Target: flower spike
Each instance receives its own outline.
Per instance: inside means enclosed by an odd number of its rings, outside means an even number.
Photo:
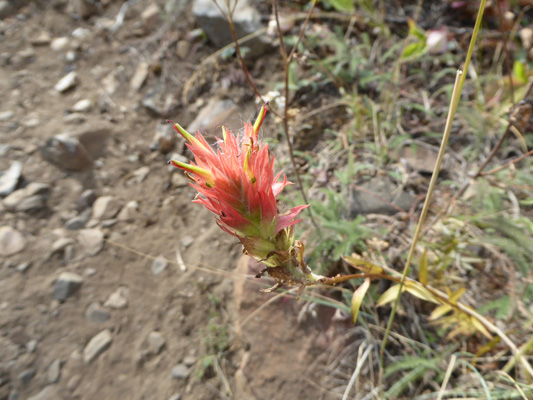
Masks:
[[[294,225],[302,220],[295,217],[309,205],[297,206],[282,214],[278,209],[277,198],[285,186],[291,184],[282,173],[273,174],[274,158],[269,151],[268,144],[260,142],[258,134],[267,112],[268,103],[264,103],[254,124],[246,123],[242,135],[237,137],[223,125],[222,130],[222,140],[217,139],[217,151],[211,148],[200,133],[193,136],[178,124],[173,122],[176,131],[186,139],[188,148],[192,151],[195,160],[189,164],[171,160],[171,164],[183,170],[192,181],[191,186],[199,192],[194,202],[201,204],[215,215],[219,226],[225,231],[236,237],[242,244],[244,253],[267,265],[267,272],[280,284],[298,284],[303,286],[317,279],[302,259],[303,245],[294,238]]]

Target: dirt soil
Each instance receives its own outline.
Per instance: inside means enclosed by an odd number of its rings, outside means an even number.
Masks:
[[[325,361],[317,356],[329,351],[328,343],[346,327],[345,322],[331,323],[331,309],[302,311],[303,303],[281,297],[264,304],[275,295],[257,291],[269,283],[244,280],[255,273],[245,258],[236,270],[241,251],[233,239],[220,231],[211,215],[191,201],[194,195],[179,172],[170,171],[164,149],[153,151],[154,135],[168,117],[187,125],[213,96],[213,91],[202,93],[189,104],[182,103],[182,88],[202,58],[214,51],[208,44],[187,34],[196,26],[189,9],[176,21],[156,20],[155,28],[147,33],[140,15],[152,4],[142,0],[131,6],[121,27],[112,35],[99,27],[114,21],[123,2],[113,2],[78,19],[70,1],[41,1],[24,5],[0,22],[1,93],[0,110],[1,171],[6,171],[15,160],[23,164],[17,192],[34,183],[46,184],[43,193],[27,201],[25,210],[0,206],[0,223],[22,233],[23,250],[0,255],[0,399],[241,399],[330,398],[320,390]],[[57,293],[60,274],[73,271],[82,282],[74,283],[63,300]],[[73,150],[65,143],[50,141],[53,136],[72,132],[86,148]],[[92,358],[86,345],[103,330],[111,339]],[[72,70],[77,74],[75,86],[61,93],[53,87]],[[243,110],[236,110],[229,123],[253,117],[254,103],[247,103]],[[226,94],[243,101],[239,84],[229,88]],[[182,59],[177,49],[190,41],[189,53]],[[188,157],[180,141],[174,151]],[[184,264],[176,263],[176,250],[181,254]],[[76,28],[86,28],[76,38],[72,35]],[[86,98],[90,106],[73,105]],[[162,256],[170,262],[155,262],[156,256]],[[91,201],[111,195],[110,204],[103,200]],[[66,37],[66,44],[53,40]],[[156,1],[162,10],[166,2]]]

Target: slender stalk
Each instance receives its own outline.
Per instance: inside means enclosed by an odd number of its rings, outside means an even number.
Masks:
[[[314,2],[305,21],[300,33],[299,39],[292,51],[290,56],[288,55],[283,42],[283,34],[281,30],[277,0],[272,0],[276,22],[277,31],[280,44],[280,51],[284,61],[284,92],[285,102],[283,112],[282,124],[288,147],[290,159],[295,173],[301,194],[305,203],[309,203],[307,196],[305,192],[294,154],[292,141],[289,133],[288,118],[289,96],[289,71],[292,57],[300,39],[303,37],[303,34],[309,21],[316,2]],[[314,218],[310,206],[307,210],[310,216],[312,222],[316,229],[320,229]]]
[[[404,269],[402,275],[400,285],[400,289],[395,301],[389,317],[385,333],[380,352],[381,365],[383,365],[383,354],[387,343],[388,335],[391,329],[401,295],[401,289],[405,283],[419,237],[421,232],[422,226],[427,215],[432,196],[443,159],[447,143],[450,135],[451,127],[455,114],[459,100],[460,94],[460,82],[464,72],[458,69],[451,100],[448,116],[446,123],[444,134],[439,151],[436,164],[431,178],[428,190],[419,221],[417,225]]]

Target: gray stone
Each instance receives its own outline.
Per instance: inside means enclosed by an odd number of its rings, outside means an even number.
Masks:
[[[78,138],[68,134],[60,134],[46,140],[44,144],[39,147],[43,159],[61,169],[69,171],[84,171],[93,167],[93,159],[85,147]]]
[[[82,99],[75,103],[71,110],[74,112],[78,112],[83,113],[90,111],[93,105],[90,99]]]
[[[83,229],[79,231],[78,239],[79,243],[83,246],[86,254],[90,256],[94,256],[98,254],[102,250],[104,243],[104,236],[103,232],[97,229]]]
[[[7,398],[7,400],[18,400],[20,399],[20,395],[18,391],[14,389],[9,394]]]
[[[62,302],[72,295],[80,289],[83,283],[83,278],[79,275],[75,273],[71,272],[62,272],[54,284],[54,298]]]
[[[171,374],[174,379],[186,379],[189,374],[189,368],[184,364],[179,364],[175,365],[172,369]]]
[[[26,244],[26,238],[18,231],[9,226],[2,226],[0,229],[0,256],[9,256],[17,253],[23,250]]]
[[[64,50],[68,48],[69,42],[69,38],[67,37],[58,37],[51,40],[50,47],[53,51],[59,52]]]
[[[196,363],[197,362],[197,358],[194,356],[186,356],[183,360],[183,364],[184,364],[188,367],[190,367]]]
[[[184,248],[188,248],[189,247],[193,244],[195,240],[192,236],[188,235],[186,235],[181,238],[180,243]]]
[[[142,183],[146,178],[148,175],[150,171],[150,168],[148,166],[144,166],[132,172],[134,173],[131,174],[136,178],[134,180],[138,183]]]
[[[12,193],[15,189],[19,181],[21,175],[22,169],[22,163],[18,161],[13,161],[11,164],[9,169],[3,173],[0,177],[0,197],[4,197]]]
[[[58,92],[63,93],[75,87],[78,81],[77,73],[75,71],[71,71],[59,81],[57,83],[54,87],[54,89]]]
[[[34,353],[37,347],[38,341],[34,339],[33,339],[29,341],[28,341],[26,345],[26,351],[29,353]]]
[[[95,160],[103,156],[105,152],[108,140],[111,133],[111,126],[102,124],[98,125],[90,126],[73,133],[72,135],[77,138],[87,151],[94,161]]]
[[[128,300],[129,292],[128,288],[123,286],[124,287],[119,287],[116,291],[111,294],[104,304],[104,306],[114,309],[122,309],[128,306]]]
[[[202,108],[193,121],[187,127],[187,131],[193,133],[199,131],[203,133],[203,134],[220,136],[220,131],[215,131],[215,129],[220,129],[220,126],[226,123],[231,123],[231,117],[235,117],[241,113],[235,103],[231,100],[221,100],[216,98],[212,98],[205,107]]]
[[[143,25],[144,29],[147,33],[151,31],[158,25],[161,11],[157,4],[151,3],[141,14],[141,21]]]
[[[60,398],[61,398],[59,392],[57,385],[48,385],[37,394],[28,398],[27,400],[56,400]]]
[[[0,0],[0,19],[6,18],[15,12],[15,8],[10,2],[6,0],[2,0],[1,2]]]
[[[83,351],[83,358],[86,363],[90,363],[106,350],[110,346],[112,341],[112,337],[111,332],[107,329],[105,329],[92,338],[86,346]]]
[[[171,400],[181,400],[181,394],[177,393],[173,395],[168,399]]]
[[[149,69],[149,65],[147,62],[141,61],[143,62],[140,62],[131,80],[130,81],[130,88],[134,91],[138,91],[141,89],[145,82],[148,75]]]
[[[79,199],[77,200],[76,205],[77,210],[80,212],[92,206],[97,197],[96,193],[95,191],[91,189],[87,189],[81,194]]]
[[[122,209],[117,216],[118,220],[122,221],[133,222],[135,218],[138,213],[138,206],[139,206],[137,201],[131,200],[133,201],[128,202]]]
[[[21,200],[16,206],[14,212],[35,212],[43,209],[46,205],[46,201],[47,197],[40,195],[36,195],[28,197]]]
[[[148,344],[148,350],[150,354],[156,355],[160,353],[164,346],[165,346],[166,342],[164,338],[160,332],[156,331],[152,331],[148,336],[147,340]]]
[[[171,177],[171,182],[173,186],[177,188],[184,187],[188,186],[191,181],[185,176],[181,170],[175,168],[175,167],[171,166],[173,169],[173,173]]]
[[[93,205],[92,218],[99,220],[103,220],[110,219],[115,217],[119,211],[121,206],[117,200],[112,196],[102,196],[97,198]]]
[[[65,222],[65,227],[70,230],[79,230],[84,228],[88,220],[89,219],[85,216],[79,215],[81,216],[76,216],[71,218]]]
[[[0,121],[2,122],[6,121],[10,119],[15,115],[13,111],[9,110],[1,112],[0,113]]]
[[[38,36],[31,39],[30,42],[33,46],[47,46],[50,44],[51,38],[50,34],[48,32],[44,31],[38,35]]]
[[[179,59],[183,60],[187,58],[189,54],[191,46],[191,42],[186,40],[181,40],[177,42],[176,51],[176,55],[177,55]]]
[[[15,191],[5,198],[2,202],[3,206],[10,211],[31,211],[37,209],[35,208],[43,207],[50,191],[50,186],[43,183],[31,182],[29,185],[21,189]]]
[[[73,6],[74,12],[83,18],[88,18],[93,15],[97,14],[99,10],[99,5],[97,1],[93,0],[73,0]]]
[[[59,381],[61,370],[61,360],[57,359],[51,363],[47,369],[47,377],[48,383],[55,383]]]
[[[53,242],[50,254],[51,255],[58,253],[64,252],[67,247],[73,245],[74,241],[70,238],[64,237],[60,237],[62,238],[59,238]]]
[[[110,313],[97,302],[93,302],[88,307],[85,314],[86,318],[89,322],[98,323],[103,323],[110,319]]]
[[[32,380],[36,373],[36,371],[34,368],[30,368],[23,371],[18,375],[18,379],[23,385],[27,385]]]
[[[168,261],[162,256],[160,256],[153,260],[152,266],[151,268],[154,275],[158,275],[162,273],[167,267],[168,265]]]
[[[397,213],[401,210],[408,211],[413,203],[414,196],[400,189],[394,184],[390,178],[386,177],[376,177],[361,185],[362,190],[356,189],[353,191],[347,202],[350,218],[354,218],[358,215],[375,214],[379,214],[392,215]]]
[[[85,122],[87,118],[84,114],[76,112],[72,113],[69,113],[63,117],[63,121],[68,124],[79,125]]]
[[[19,272],[24,273],[29,269],[32,264],[32,262],[25,262],[16,266],[16,270]]]
[[[67,386],[68,390],[73,391],[77,388],[82,378],[83,377],[79,374],[76,374],[71,377],[67,383]]]
[[[175,130],[172,124],[157,124],[155,129],[155,133],[153,141],[150,147],[151,150],[158,150],[162,154],[168,154],[174,150],[178,141],[178,135],[180,139],[181,138]],[[179,140],[183,143],[183,140]]]
[[[422,145],[414,147],[415,146],[405,146],[400,149],[398,153],[397,157],[404,160],[410,168],[417,170],[423,173],[430,174],[432,173],[435,166],[438,154],[438,150],[433,149]]]
[[[86,39],[90,37],[92,35],[90,30],[85,28],[79,27],[75,29],[74,29],[71,34],[72,36],[73,37],[77,39]]]
[[[212,0],[195,0],[193,7],[193,13],[198,22],[211,41],[220,48],[233,42],[233,38],[226,19],[217,6]],[[253,33],[263,28],[261,21],[261,15],[250,0],[239,0],[234,8],[235,0],[230,0],[230,5],[234,7],[233,16],[233,21],[238,39]],[[262,38],[266,35],[261,35],[241,45],[241,47],[248,47],[252,56],[256,56],[264,53],[268,45],[268,41]],[[223,9],[226,7],[224,3],[220,3]]]

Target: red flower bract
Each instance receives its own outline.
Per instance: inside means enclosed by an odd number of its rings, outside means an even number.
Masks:
[[[274,158],[269,152],[268,145],[259,141],[258,134],[266,113],[266,105],[264,105],[254,125],[246,123],[241,134],[236,136],[223,126],[223,139],[217,139],[216,150],[211,148],[200,133],[193,136],[186,131],[178,124],[174,124],[175,129],[186,139],[188,147],[195,156],[194,162],[187,164],[172,160],[171,164],[185,171],[192,181],[191,185],[200,193],[195,202],[202,204],[217,216],[218,223],[226,231],[242,239],[249,237],[259,237],[263,239],[275,240],[275,236],[283,230],[289,228],[283,236],[287,239],[292,236],[292,226],[301,220],[293,220],[307,205],[295,207],[283,214],[279,213],[277,205],[277,197],[285,186],[290,185],[285,176],[281,177],[281,173],[275,175],[273,170]],[[280,249],[275,246],[271,250]]]

